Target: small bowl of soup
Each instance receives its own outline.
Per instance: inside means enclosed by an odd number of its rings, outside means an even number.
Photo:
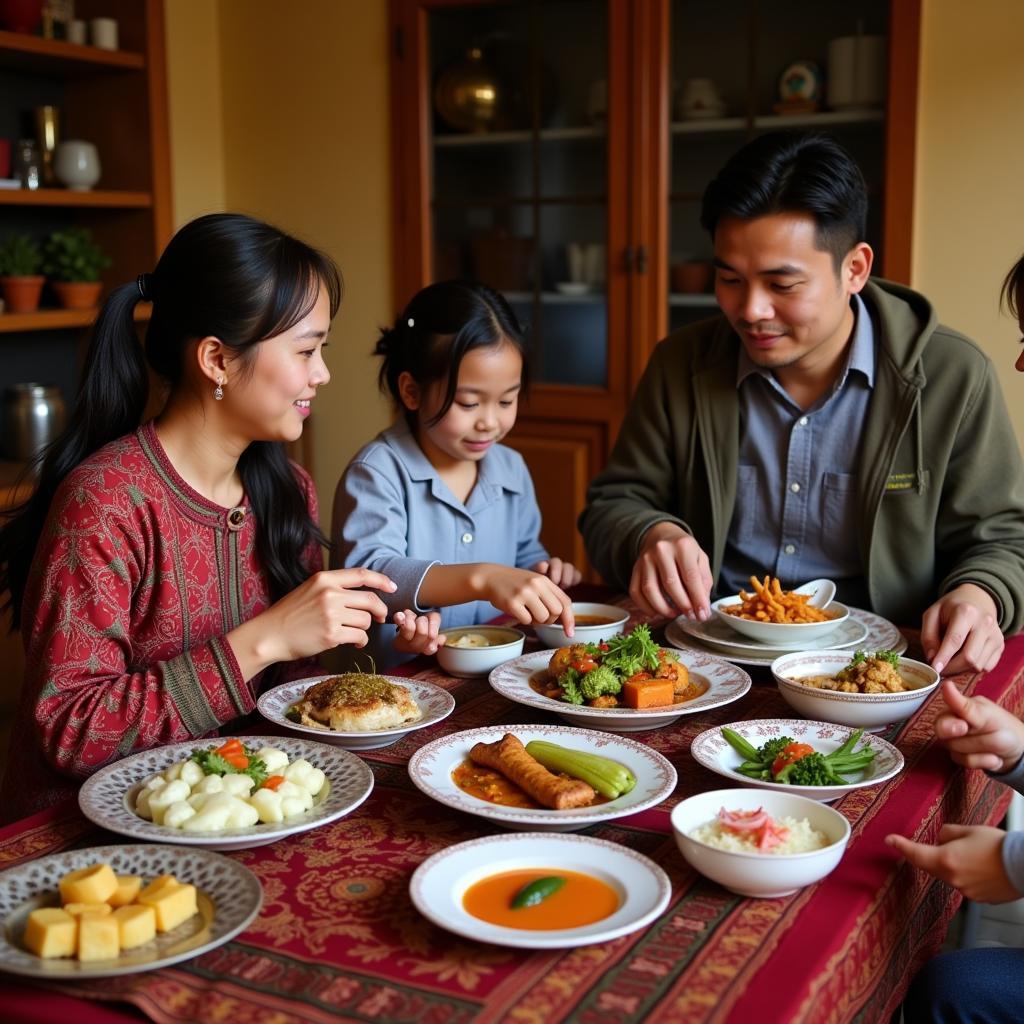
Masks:
[[[618,606],[596,603],[574,602],[572,606],[575,622],[575,632],[572,638],[567,637],[561,622],[546,624],[536,624],[532,627],[539,640],[548,648],[558,648],[574,643],[597,643],[625,632],[629,617],[628,612]]]
[[[498,666],[522,653],[526,634],[512,627],[480,625],[445,629],[446,644],[439,648],[436,655],[441,668],[450,675],[461,677],[469,677],[485,675]]]

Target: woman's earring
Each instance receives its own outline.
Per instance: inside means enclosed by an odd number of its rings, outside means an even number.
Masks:
[[[221,401],[224,396],[224,390],[223,386],[224,380],[222,377],[218,377],[216,386],[214,392],[214,399],[217,401]]]

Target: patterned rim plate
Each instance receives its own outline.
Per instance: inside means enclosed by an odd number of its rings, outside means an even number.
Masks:
[[[149,844],[138,844],[74,850],[35,859],[0,873],[0,918],[3,922],[3,933],[0,937],[0,970],[28,977],[58,981],[74,981],[133,974],[174,964],[216,948],[242,932],[259,913],[263,897],[260,882],[248,868],[215,852]],[[21,947],[21,940],[29,912],[41,906],[59,906],[58,881],[63,875],[98,862],[109,863],[116,873],[140,875],[145,883],[166,872],[198,887],[199,914],[175,929],[138,948],[126,951],[115,961],[81,962],[68,958],[42,960]]]
[[[408,689],[423,715],[419,720],[395,729],[354,732],[345,732],[302,725],[288,720],[285,716],[289,708],[299,700],[310,686],[332,676],[322,675],[279,685],[263,694],[258,700],[257,709],[264,718],[289,731],[310,737],[320,742],[340,746],[350,750],[374,749],[390,745],[406,734],[440,722],[455,709],[455,700],[446,689],[428,682],[404,677],[382,676],[387,680]]]
[[[881,784],[899,773],[904,766],[904,757],[896,747],[875,735],[865,732],[857,743],[857,750],[866,745],[874,751],[876,757],[865,773],[860,773],[851,784],[841,786],[803,787],[780,783],[751,780],[734,770],[743,762],[742,756],[729,745],[721,732],[722,727],[717,726],[700,733],[691,743],[691,753],[696,761],[710,770],[728,779],[761,789],[772,789],[829,803],[852,791]],[[826,754],[838,749],[855,729],[844,726],[809,720],[768,719],[736,722],[726,725],[758,747],[770,739],[788,735],[796,741],[807,743]]]
[[[466,730],[437,739],[419,750],[410,759],[408,770],[413,783],[428,796],[449,807],[479,816],[509,828],[551,831],[569,831],[639,812],[659,803],[674,791],[677,778],[676,770],[667,759],[644,744],[623,737],[585,729],[531,724],[490,727]],[[598,754],[626,765],[637,778],[636,786],[628,793],[596,806],[565,810],[501,806],[470,795],[458,787],[452,779],[453,770],[467,758],[474,743],[499,741],[507,732],[515,735],[525,744],[535,739],[546,740],[570,748]]]
[[[531,675],[547,667],[554,650],[531,652],[505,663],[490,672],[489,681],[493,689],[514,702],[554,713],[574,724],[616,732],[641,731],[665,726],[682,716],[704,711],[730,703],[740,698],[750,689],[751,680],[748,674],[727,661],[702,651],[683,650],[679,660],[685,665],[691,677],[702,680],[708,687],[702,695],[687,702],[664,708],[638,710],[626,708],[606,709],[572,705],[546,697],[531,688]]]
[[[707,654],[713,653],[735,664],[769,667],[779,655],[793,652],[760,647],[761,655],[752,649],[741,652],[710,645],[689,635],[681,629],[678,619],[668,624],[665,635],[669,645],[684,651]],[[871,612],[850,607],[850,622],[859,621],[868,629],[861,646],[866,650],[891,650],[901,654],[907,649],[908,642],[896,626],[882,617]]]
[[[248,828],[201,834],[192,834],[143,819],[133,810],[135,797],[145,781],[153,775],[186,758],[198,747],[210,747],[210,740],[197,740],[165,746],[133,755],[99,770],[82,785],[79,795],[80,808],[85,816],[103,828],[136,839],[217,850],[243,849],[267,844],[287,836],[307,831],[343,817],[361,804],[373,789],[373,773],[359,757],[339,748],[294,737],[274,736],[241,736],[247,746],[272,746],[285,752],[291,761],[303,756],[327,775],[329,791],[320,791],[311,810],[280,824],[259,824]]]
[[[671,896],[671,885],[665,872],[649,858],[610,841],[569,834],[518,833],[477,839],[454,845],[428,858],[415,870],[410,883],[410,894],[415,907],[435,925],[469,939],[506,946],[531,949],[556,949],[606,942],[644,927],[663,913]],[[533,868],[571,870],[592,875],[609,885],[619,894],[620,906],[610,917],[583,927],[548,931],[518,929],[491,924],[469,914],[463,907],[463,896],[468,886],[495,873]]]
[[[859,619],[850,617],[832,632],[823,637],[803,641],[795,645],[773,646],[750,641],[730,627],[724,617],[717,615],[706,622],[688,619],[681,615],[673,623],[686,634],[708,645],[724,648],[741,653],[750,653],[756,656],[768,651],[811,650],[824,650],[841,649],[854,646],[862,642],[870,634],[867,625]]]

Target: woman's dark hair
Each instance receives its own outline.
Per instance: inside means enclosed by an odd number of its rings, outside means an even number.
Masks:
[[[476,348],[511,344],[523,357],[523,387],[527,382],[527,349],[522,330],[512,309],[502,295],[480,283],[466,280],[451,280],[428,285],[414,296],[391,327],[382,329],[374,353],[383,357],[378,379],[381,390],[389,392],[399,407],[403,407],[399,387],[399,376],[407,371],[421,388],[437,381],[445,381],[445,395],[439,410],[430,420],[431,425],[440,421],[451,407],[458,384],[459,367],[466,354]],[[415,415],[406,410],[407,419],[414,425]]]
[[[1018,320],[1024,315],[1024,308],[1020,303],[1021,297],[1024,293],[1024,254],[1009,271],[1002,285],[1000,296],[1002,305]]]
[[[816,224],[816,248],[831,253],[837,274],[846,254],[866,236],[867,190],[861,170],[848,152],[832,137],[826,134],[779,131],[757,137],[733,155],[706,188],[702,201],[701,224],[714,237],[717,224],[724,216],[747,220],[783,212],[803,213],[811,216]]]
[[[342,288],[339,272],[329,257],[272,226],[242,215],[213,213],[182,226],[166,247],[154,271],[113,290],[94,325],[79,391],[65,432],[41,455],[36,490],[25,504],[14,510],[0,530],[0,591],[7,590],[15,628],[19,625],[27,575],[53,497],[62,480],[83,460],[111,441],[138,428],[148,400],[147,364],[173,387],[182,379],[188,343],[213,335],[233,351],[246,373],[259,342],[288,330],[311,311],[322,287],[328,294],[332,318],[340,305]],[[311,520],[305,498],[281,442],[254,441],[243,453],[237,466],[257,523],[257,551],[275,601],[303,581],[303,556],[312,542],[325,543],[317,524]],[[138,342],[134,320],[134,307],[144,297],[153,302],[144,351]]]

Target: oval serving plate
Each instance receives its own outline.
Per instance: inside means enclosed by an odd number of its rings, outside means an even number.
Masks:
[[[320,742],[338,746],[351,750],[375,749],[390,745],[406,734],[434,724],[446,718],[455,709],[455,700],[447,690],[432,683],[404,677],[384,676],[389,682],[406,687],[419,707],[422,714],[420,719],[397,728],[366,731],[340,731],[303,725],[291,721],[285,716],[288,709],[301,699],[310,686],[332,676],[323,675],[282,684],[264,693],[257,702],[257,709],[264,718],[292,732]]]
[[[134,810],[134,800],[145,781],[153,775],[190,756],[193,750],[210,745],[212,741],[197,740],[156,748],[133,755],[99,770],[82,784],[78,803],[84,815],[103,828],[135,839],[216,850],[243,849],[268,844],[286,836],[304,832],[340,818],[354,810],[368,797],[373,787],[373,774],[360,758],[340,748],[295,737],[275,736],[238,737],[249,747],[272,746],[285,752],[291,761],[303,757],[325,772],[328,781],[309,811],[280,823],[257,824],[248,828],[206,833],[191,833],[143,819]]]
[[[665,872],[649,858],[617,844],[583,835],[517,833],[470,840],[447,848],[425,860],[415,871],[410,882],[410,894],[416,909],[439,927],[473,940],[526,949],[557,949],[605,942],[640,929],[661,915],[671,898],[671,885]],[[533,868],[570,870],[592,875],[612,887],[621,899],[617,910],[608,917],[588,925],[569,929],[536,931],[493,925],[466,912],[462,898],[468,887],[485,877],[502,872]]]
[[[45,856],[0,872],[0,919],[4,923],[0,943],[0,970],[27,977],[57,981],[76,981],[133,974],[174,964],[212,950],[242,932],[258,915],[263,897],[260,882],[248,868],[220,854],[204,850],[183,851],[180,847],[141,844],[109,846],[75,850]],[[175,874],[181,881],[196,885],[199,913],[176,928],[139,947],[123,952],[117,959],[82,963],[72,958],[40,959],[22,947],[21,940],[29,912],[42,906],[59,906],[58,881],[64,874],[98,862],[109,863],[117,874],[140,875],[145,883],[162,874]]]
[[[691,753],[696,761],[713,772],[731,780],[753,787],[789,793],[824,802],[831,802],[852,791],[881,784],[898,774],[904,767],[904,757],[896,747],[875,735],[865,732],[857,744],[857,750],[866,745],[875,752],[875,758],[866,771],[850,777],[854,780],[843,786],[799,786],[751,779],[734,770],[745,760],[727,741],[721,732],[721,727],[717,726],[700,733],[691,743]],[[744,737],[755,747],[759,747],[769,740],[783,736],[790,736],[797,742],[807,743],[825,755],[837,750],[855,730],[846,726],[802,719],[765,719],[736,722],[726,726]]]
[[[677,779],[676,771],[668,760],[647,746],[624,737],[589,730],[556,725],[524,724],[471,729],[437,739],[417,751],[409,761],[409,775],[415,785],[428,796],[449,807],[485,818],[505,827],[520,830],[571,831],[639,812],[656,805],[673,792]],[[617,798],[594,806],[563,810],[503,806],[476,797],[459,788],[451,776],[454,769],[469,757],[470,750],[476,742],[488,743],[500,740],[507,733],[513,734],[525,744],[533,740],[543,740],[617,761],[631,770],[637,781],[633,789]]]
[[[546,668],[554,651],[546,650],[527,654],[504,664],[492,671],[489,677],[490,684],[496,692],[517,703],[551,712],[574,724],[612,732],[642,731],[665,726],[685,715],[701,712],[730,703],[740,698],[750,689],[751,680],[748,674],[730,662],[706,653],[687,650],[676,652],[692,678],[700,679],[707,687],[704,693],[690,701],[661,708],[636,709],[624,708],[607,709],[573,705],[544,696],[530,687],[530,678],[537,672]]]

